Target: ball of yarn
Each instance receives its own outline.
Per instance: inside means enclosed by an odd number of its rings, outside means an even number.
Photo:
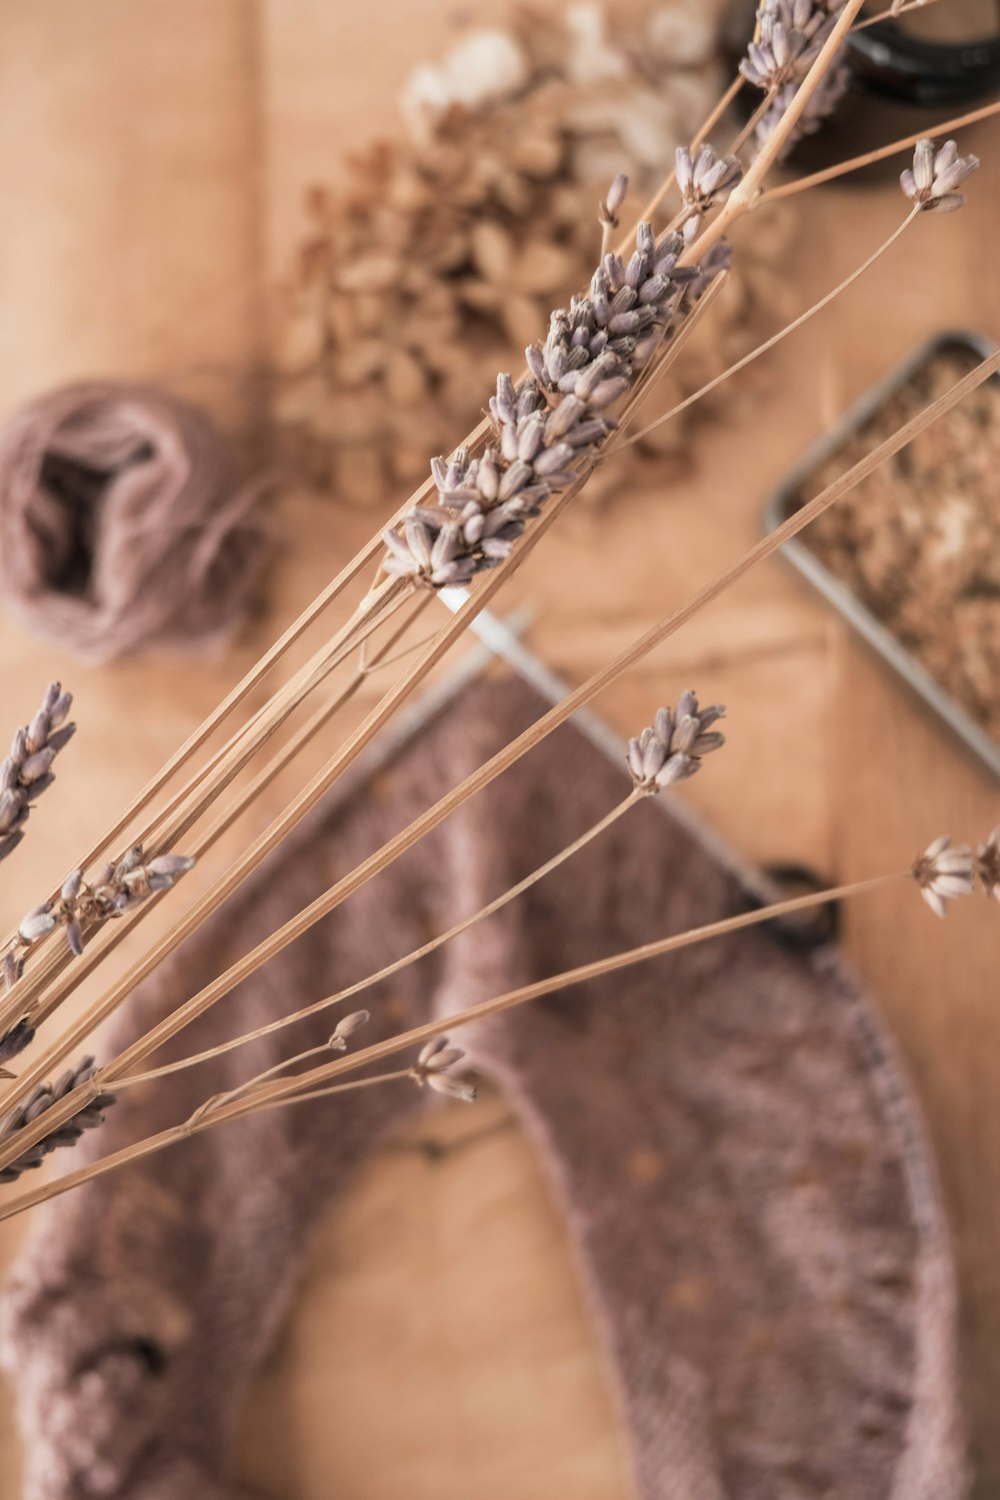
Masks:
[[[62,388],[28,405],[0,431],[0,581],[6,602],[30,630],[88,660],[100,662],[156,646],[209,648],[227,638],[252,604],[273,543],[261,507],[270,485],[266,480],[243,482],[226,442],[201,410],[154,388],[131,384],[89,383]]]

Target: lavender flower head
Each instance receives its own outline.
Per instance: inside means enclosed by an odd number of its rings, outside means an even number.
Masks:
[[[979,166],[979,159],[973,155],[959,157],[956,141],[950,140],[937,150],[931,139],[921,139],[916,145],[912,166],[901,173],[900,184],[905,196],[924,212],[951,212],[963,206],[966,200],[964,195],[956,190]]]
[[[708,143],[703,143],[693,156],[687,146],[679,146],[676,151],[676,180],[683,204],[689,212],[699,216],[707,212],[715,202],[727,197],[742,177],[742,165],[736,156],[717,157],[715,151]]]
[[[437,458],[430,464],[438,502],[412,509],[399,528],[382,532],[387,549],[382,569],[392,575],[434,590],[467,585],[480,571],[500,565],[546,501],[585,477],[606,439],[618,426],[610,409],[630,391],[643,370],[682,324],[710,283],[727,266],[727,248],[716,245],[700,266],[680,265],[686,240],[676,232],[657,238],[648,222],[638,225],[634,250],[627,260],[612,251],[603,255],[586,294],[553,311],[546,339],[525,349],[529,376],[516,384],[508,374],[500,374],[489,407],[492,432],[481,455],[460,447],[449,459]],[[699,169],[718,191],[733,180],[730,163],[714,164],[714,158]],[[604,206],[613,220],[625,189],[624,177],[615,180]]]
[[[681,695],[675,711],[667,707],[658,709],[654,723],[628,742],[627,762],[636,790],[654,795],[667,786],[694,775],[700,768],[702,757],[722,746],[725,736],[710,727],[725,714],[724,707],[716,704],[700,710],[695,692],[688,691]]]
[[[462,1049],[450,1045],[445,1037],[437,1037],[425,1045],[419,1055],[417,1063],[410,1070],[410,1075],[419,1086],[426,1086],[439,1093],[469,1103],[474,1102],[477,1096],[476,1088],[466,1080],[453,1076],[450,1070],[465,1057]]]
[[[973,862],[970,849],[965,846],[952,848],[950,836],[942,836],[931,843],[922,855],[914,862],[911,872],[920,889],[923,898],[932,911],[942,918],[947,914],[947,901],[973,893],[975,887]]]
[[[756,13],[755,39],[748,46],[747,56],[740,62],[740,72],[750,83],[768,93],[775,93],[786,85],[799,83],[814,63],[835,24],[844,2],[826,3],[822,0],[763,0]]]

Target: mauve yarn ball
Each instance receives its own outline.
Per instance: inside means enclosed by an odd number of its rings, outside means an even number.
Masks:
[[[0,433],[0,579],[6,604],[30,631],[94,663],[156,647],[212,648],[232,634],[254,601],[273,545],[262,508],[271,482],[243,479],[224,438],[200,409],[153,387],[122,383],[85,383],[57,390],[24,407]]]

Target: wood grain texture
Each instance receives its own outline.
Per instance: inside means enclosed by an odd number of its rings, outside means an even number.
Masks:
[[[393,98],[412,60],[431,54],[452,23],[448,0],[420,7],[394,0],[374,11],[303,0],[146,1],[40,0],[33,7],[0,7],[0,173],[18,221],[0,244],[0,341],[9,352],[0,380],[2,405],[79,373],[159,376],[211,361],[246,372],[257,356],[265,302],[297,236],[302,189],[393,121]],[[493,1100],[479,1113],[443,1111],[434,1130],[458,1147],[432,1164],[407,1140],[375,1156],[323,1230],[289,1326],[258,1385],[241,1439],[243,1473],[277,1497],[325,1497],[336,1479],[357,1500],[572,1495],[582,1500],[623,1500],[629,1490],[622,1445],[562,1232],[529,1148]],[[762,568],[610,692],[597,707],[625,733],[688,684],[730,706],[730,746],[684,792],[750,857],[805,861],[840,882],[905,861],[941,828],[971,837],[1000,819],[999,790],[779,563]],[[690,474],[573,514],[518,578],[506,603],[527,598],[542,609],[531,643],[567,678],[582,679],[756,538],[764,495],[804,445],[897,357],[933,329],[958,323],[1000,330],[1000,288],[994,246],[1000,161],[995,130],[968,134],[986,161],[967,213],[921,223],[851,296],[770,356],[730,423],[701,430]],[[881,999],[923,1103],[954,1225],[962,1281],[965,1379],[979,1500],[1000,1490],[1000,1434],[994,1416],[1000,1373],[1000,1034],[997,914],[978,902],[940,925],[907,891],[846,912],[848,950]],[[268,618],[224,661],[152,662],[86,671],[0,622],[4,723],[26,715],[52,675],[75,687],[82,731],[0,884],[0,927],[54,880],[362,538],[368,522],[312,495],[290,495],[282,509],[283,553]],[[814,195],[787,273],[802,306],[835,282],[897,223],[902,205],[889,180]],[[11,1402],[0,1403],[0,1500],[18,1495]],[[225,421],[246,413],[243,385],[224,382],[203,392]],[[286,781],[231,836],[245,839],[280,804]],[[342,722],[354,722],[378,689],[373,680]],[[228,845],[205,863],[204,880],[222,865]],[[9,1257],[18,1233],[7,1227],[0,1248]]]

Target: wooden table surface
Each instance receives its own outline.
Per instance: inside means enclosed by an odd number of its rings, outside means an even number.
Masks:
[[[406,0],[385,0],[378,13],[379,54],[370,57],[371,14],[314,0],[228,0],[146,0],[140,16],[123,0],[70,0],[39,0],[35,6],[0,8],[0,177],[21,209],[17,230],[0,238],[1,405],[79,373],[162,376],[207,359],[238,373],[261,353],[264,294],[287,253],[303,183],[334,173],[341,152],[370,138],[409,66],[446,35],[448,0],[421,7],[419,31]],[[474,1112],[441,1110],[432,1132],[455,1148],[433,1162],[418,1148],[426,1123],[364,1164],[350,1197],[328,1216],[288,1327],[258,1382],[242,1436],[242,1472],[277,1497],[327,1497],[333,1481],[355,1500],[545,1497],[616,1500],[630,1493],[623,1448],[560,1226],[529,1148],[498,1098]],[[597,706],[624,733],[689,682],[730,708],[730,747],[686,792],[736,847],[756,860],[803,860],[839,882],[900,865],[942,829],[973,837],[1000,821],[999,788],[855,642],[843,625],[777,562],[761,568],[635,670]],[[562,674],[578,681],[757,538],[766,492],[809,439],[897,357],[937,327],[967,325],[1000,332],[1000,295],[995,250],[1000,136],[985,128],[967,137],[985,159],[965,214],[920,222],[863,284],[775,353],[728,423],[701,429],[690,475],[565,518],[558,571],[542,548],[506,600],[530,599],[541,611],[530,642]],[[936,1148],[960,1266],[965,1390],[980,1500],[1000,1492],[1000,1045],[997,913],[978,900],[940,924],[903,888],[846,910],[846,948],[876,994],[905,1057]],[[44,890],[250,662],[365,536],[371,519],[304,493],[283,500],[284,549],[267,620],[225,660],[85,669],[0,620],[3,722],[18,723],[52,675],[75,687],[81,732],[0,893],[0,929],[21,913],[24,891]],[[811,194],[786,271],[801,306],[840,278],[899,220],[902,201],[887,185]],[[0,1405],[0,1500],[19,1494],[12,1405]],[[246,386],[222,379],[212,403],[233,424],[247,415]],[[125,122],[113,88],[123,76],[136,117]],[[279,788],[246,825],[258,829],[281,795]],[[18,1233],[6,1228],[0,1242],[9,1257]]]

